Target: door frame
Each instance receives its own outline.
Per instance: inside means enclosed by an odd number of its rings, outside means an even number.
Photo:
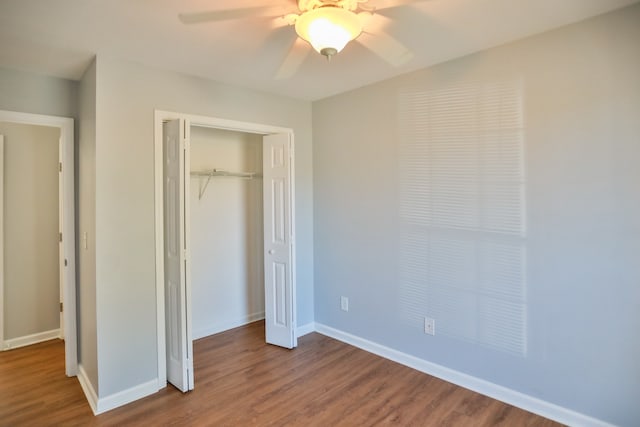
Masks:
[[[62,317],[64,324],[59,325],[65,336],[65,372],[67,376],[76,376],[78,369],[77,353],[76,296],[75,214],[74,151],[74,122],[72,118],[0,110],[0,121],[19,124],[44,126],[58,128],[60,132],[59,147],[61,168],[61,176],[59,180],[59,227],[63,238],[60,244],[59,259],[61,294],[64,308]],[[0,349],[4,349],[3,333],[4,281],[4,269],[2,265],[0,277]],[[0,232],[0,245],[4,247],[4,234]]]
[[[181,119],[187,121],[189,126],[195,126],[262,135],[266,135],[280,133],[289,134],[291,158],[294,158],[294,145],[293,130],[289,128],[211,117],[158,110],[154,110],[154,175],[155,197],[155,239],[157,338],[158,372],[158,389],[163,388],[167,386],[166,363],[164,272],[164,235],[163,226],[164,222],[163,193],[163,122],[170,120]],[[295,331],[297,317],[296,312],[296,273],[295,250],[295,162],[291,161],[291,170],[290,195],[291,201],[291,248],[292,300],[293,304],[292,315],[292,323]]]

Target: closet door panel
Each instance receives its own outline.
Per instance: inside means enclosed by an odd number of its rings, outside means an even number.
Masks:
[[[164,227],[165,244],[164,248],[165,282],[165,313],[166,335],[167,380],[183,392],[193,389],[192,344],[188,331],[188,324],[186,272],[185,197],[185,146],[184,121],[174,120],[163,124],[164,154]]]
[[[264,224],[265,305],[266,342],[291,349],[297,345],[295,329],[294,293],[292,267],[292,240],[293,232],[291,218],[291,184],[290,139],[287,133],[264,136],[263,166]]]

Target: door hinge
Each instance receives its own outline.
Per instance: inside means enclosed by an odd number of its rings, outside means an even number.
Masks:
[[[59,241],[62,242],[63,240],[63,236],[61,231],[59,234]]]
[[[62,162],[59,162],[59,172],[62,172]]]
[[[60,312],[63,312],[63,302],[60,302]]]

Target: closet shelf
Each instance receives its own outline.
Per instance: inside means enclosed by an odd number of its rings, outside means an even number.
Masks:
[[[199,193],[199,201],[203,196],[212,177],[234,177],[246,179],[251,179],[260,178],[263,176],[261,174],[253,172],[231,172],[226,170],[213,168],[215,169],[200,171],[192,171],[191,174],[192,177],[206,177],[207,179],[205,183],[201,187]]]

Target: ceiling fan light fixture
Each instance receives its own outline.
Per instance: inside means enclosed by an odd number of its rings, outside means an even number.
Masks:
[[[362,24],[358,16],[349,10],[333,6],[323,6],[304,13],[300,15],[295,24],[295,30],[300,37],[310,43],[315,50],[321,54],[329,58],[342,50],[348,42],[359,36],[362,31]]]

